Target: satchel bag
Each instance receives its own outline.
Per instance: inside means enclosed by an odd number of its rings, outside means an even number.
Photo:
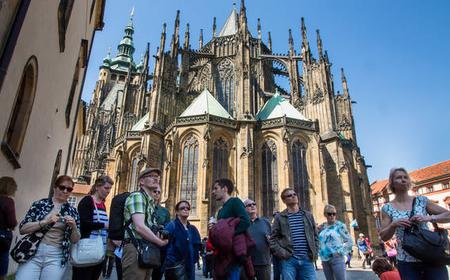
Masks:
[[[9,251],[11,245],[12,239],[12,233],[10,230],[6,230],[0,229],[0,252]]]
[[[70,256],[70,261],[73,266],[77,267],[81,267],[92,266],[98,264],[102,262],[105,256],[105,250],[101,234],[101,230],[99,230],[99,235],[93,238],[88,238],[80,239],[76,244],[72,245]],[[97,212],[97,222],[101,222],[100,221],[98,213],[98,209],[94,200],[93,202],[95,208]]]
[[[11,251],[10,254],[13,260],[20,264],[26,262],[33,257],[36,253],[39,245],[44,236],[49,230],[52,226],[43,228],[39,231],[26,235],[17,242]]]
[[[432,223],[436,231],[431,231],[420,227],[418,224],[414,224],[410,227],[405,229],[403,241],[403,249],[412,256],[428,264],[437,265],[446,265],[450,264],[450,257],[448,253],[449,245],[447,230],[438,227],[437,223]],[[414,209],[416,198],[414,198],[413,201],[412,210],[410,214],[410,218],[414,215],[415,209]]]
[[[125,229],[127,232],[131,240],[137,251],[138,255],[138,264],[140,268],[148,269],[152,268],[156,268],[161,266],[161,261],[160,248],[155,244],[149,241],[142,239],[136,239],[132,231],[129,226],[132,222],[132,218],[130,218],[125,225]],[[145,217],[144,221],[147,221],[147,211],[145,211]],[[145,209],[147,210],[148,205],[146,200]],[[154,221],[156,210],[152,216]]]

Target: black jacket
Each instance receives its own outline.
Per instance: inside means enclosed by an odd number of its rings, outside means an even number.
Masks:
[[[80,218],[80,228],[81,238],[89,238],[90,235],[92,231],[96,230],[103,229],[105,225],[104,223],[100,223],[96,221],[93,221],[94,203],[92,196],[88,195],[89,196],[86,196],[82,199],[81,200],[78,205],[78,210]]]

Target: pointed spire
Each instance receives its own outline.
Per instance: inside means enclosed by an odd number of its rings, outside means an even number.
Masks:
[[[307,33],[304,19],[302,16],[301,20],[301,24],[302,42],[302,51],[303,61],[308,64],[311,62],[311,54],[309,46],[309,43],[307,37]]]
[[[349,96],[348,84],[347,83],[346,77],[344,72],[344,68],[341,68],[341,77],[343,89],[344,94],[343,92],[344,97],[345,96]]]
[[[108,51],[106,56],[103,60],[103,65],[99,68],[109,68],[111,63],[111,59],[110,52],[111,54],[111,49],[109,46]]]
[[[320,30],[318,29],[316,30],[317,38],[317,44],[319,56],[319,59],[322,60],[323,58],[323,48],[322,41],[320,35]]]
[[[174,24],[175,36],[178,36],[179,34],[180,18],[180,10],[177,10],[177,12],[175,22]]]
[[[294,43],[292,34],[292,30],[290,28],[289,30],[289,52],[291,56],[294,55]]]
[[[199,49],[203,48],[203,29],[200,29],[199,45]]]
[[[213,38],[217,37],[216,36],[216,26],[217,28],[216,23],[216,17],[213,17],[213,28],[212,26],[213,32]]]
[[[165,22],[163,25],[163,27],[161,35],[159,50],[159,54],[165,53],[164,52],[166,36],[166,26],[167,26]]]
[[[187,23],[186,28],[185,35],[184,44],[184,48],[187,49],[189,48],[190,33],[189,30],[189,23]]]
[[[268,46],[269,50],[272,50],[272,45],[271,32],[268,32]]]
[[[306,28],[305,24],[304,19],[305,18],[301,17],[301,24],[302,38],[302,42],[307,44],[307,35]]]
[[[259,17],[257,20],[257,23],[258,21],[257,26],[258,38],[260,41],[262,37],[261,32],[261,22]]]
[[[133,55],[135,50],[133,40],[134,29],[133,24],[134,8],[133,8],[130,14],[130,18],[128,23],[124,30],[125,33],[122,39],[117,47],[118,52],[116,58],[113,60],[119,60],[123,62],[124,64],[128,64],[133,62]]]
[[[246,33],[247,25],[247,19],[246,12],[245,1],[243,0],[241,0],[240,18],[240,27],[242,27]]]
[[[241,0],[241,4],[240,15],[244,17],[246,17],[246,13],[245,0]]]

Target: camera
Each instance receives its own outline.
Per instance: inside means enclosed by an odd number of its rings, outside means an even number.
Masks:
[[[170,239],[171,235],[169,234],[171,233],[164,229],[164,226],[160,225],[153,225],[151,228],[152,232],[157,235],[158,234],[160,235],[162,239]]]

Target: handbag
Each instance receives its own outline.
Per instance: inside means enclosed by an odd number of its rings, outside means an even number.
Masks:
[[[132,231],[129,226],[132,222],[132,218],[130,218],[125,225],[125,229],[130,237],[131,241],[136,249],[138,254],[138,266],[145,269],[156,268],[161,266],[161,259],[160,248],[155,244],[151,242],[144,239],[136,239]],[[147,221],[147,211],[145,211],[145,217],[144,221]],[[147,200],[145,208],[147,210]],[[152,216],[155,217],[155,211]]]
[[[9,230],[0,229],[0,252],[9,251],[12,241],[12,232]]]
[[[403,241],[403,249],[412,256],[428,264],[437,265],[446,265],[450,264],[450,257],[448,253],[449,245],[447,230],[438,227],[437,223],[432,223],[436,231],[432,231],[422,228],[417,224],[412,224],[411,227],[405,229]],[[414,198],[410,217],[414,216],[415,209],[414,209],[416,198]]]
[[[50,229],[54,225],[42,228],[40,231],[34,232],[23,237],[17,242],[11,251],[10,254],[13,260],[20,264],[26,262],[33,257],[36,253],[39,245],[44,236]]]
[[[105,250],[101,234],[101,230],[99,230],[99,235],[93,238],[88,238],[80,239],[77,243],[72,246],[70,256],[70,261],[73,266],[78,267],[83,267],[95,265],[100,263],[104,260],[105,254]],[[94,201],[93,202],[95,208],[98,214],[98,209]],[[99,215],[97,215],[97,222],[100,222]]]

